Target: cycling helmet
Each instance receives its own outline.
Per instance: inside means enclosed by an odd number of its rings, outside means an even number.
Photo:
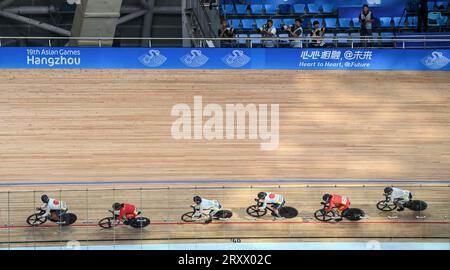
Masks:
[[[196,204],[200,204],[202,201],[202,200],[200,196],[195,196],[193,199],[193,200]]]
[[[323,199],[324,202],[328,202],[332,196],[331,194],[324,194],[322,199]]]
[[[259,192],[257,196],[258,196],[259,199],[265,199],[265,198],[267,195],[267,193],[263,192]]]
[[[49,202],[49,197],[45,194],[44,193],[41,197],[42,202],[47,203]]]
[[[391,187],[387,187],[384,189],[384,193],[388,195],[389,195],[393,192],[393,188]]]
[[[117,203],[117,202],[113,204],[112,207],[114,210],[120,210],[122,208],[122,204],[121,203]]]

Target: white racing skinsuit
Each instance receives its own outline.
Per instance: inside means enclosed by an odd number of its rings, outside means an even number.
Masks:
[[[272,193],[267,193],[267,195],[264,200],[263,203],[263,204],[260,208],[262,209],[267,207],[267,204],[271,204],[277,209],[281,208],[283,205],[285,201],[283,196],[278,194]]]
[[[404,203],[409,201],[412,196],[411,195],[410,191],[406,190],[402,190],[398,188],[393,187],[393,192],[389,195],[387,197],[387,202],[391,202],[392,201],[400,207],[402,207]]]
[[[67,205],[65,202],[56,200],[54,199],[49,199],[49,202],[41,207],[42,210],[45,210],[45,213],[40,216],[43,217],[47,217],[50,213],[51,210],[57,211],[59,215],[62,211],[63,212],[67,211]]]
[[[219,211],[221,207],[220,203],[216,200],[210,200],[202,198],[201,199],[201,203],[197,205],[194,206],[196,210],[196,211],[193,216],[194,218],[198,217],[202,214],[204,210],[210,210],[209,215],[213,216],[215,214]]]

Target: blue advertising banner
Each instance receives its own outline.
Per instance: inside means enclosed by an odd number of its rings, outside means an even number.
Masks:
[[[450,50],[368,49],[295,49],[283,48],[279,49],[195,48],[54,48],[39,48],[5,47],[0,49],[0,68],[96,68],[101,69],[105,68],[150,69],[277,69],[306,70],[434,70],[450,70]]]

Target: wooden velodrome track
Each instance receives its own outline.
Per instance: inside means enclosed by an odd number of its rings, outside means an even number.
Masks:
[[[142,239],[147,241],[218,242],[238,237],[246,241],[298,241],[309,239],[333,241],[366,239],[412,239],[416,241],[448,241],[450,237],[450,199],[448,182],[450,174],[450,75],[445,72],[404,72],[382,71],[349,72],[341,71],[307,71],[99,70],[0,70],[0,192],[0,203],[9,205],[0,209],[0,247],[22,245],[52,245],[75,239],[95,244],[116,239],[121,243]],[[175,118],[171,114],[172,107],[179,103],[193,104],[194,96],[202,96],[204,104],[280,104],[280,147],[273,151],[261,151],[260,140],[173,140],[170,130]],[[373,205],[382,198],[382,185],[368,182],[362,184],[331,186],[320,185],[322,179],[339,179],[420,180],[422,185],[407,186],[418,199],[427,200],[430,208],[422,213],[380,213]],[[56,227],[28,228],[24,219],[32,213],[42,191],[60,197],[54,188],[63,190],[61,197],[80,218],[76,226],[60,229]],[[311,219],[324,192],[347,193],[355,207],[365,209],[370,218],[357,223],[319,224]],[[273,222],[248,219],[244,211],[260,188],[285,194],[289,205],[299,209],[300,215],[294,219]],[[107,215],[106,211],[115,200],[124,200],[137,204],[154,225],[141,231],[123,227],[110,231],[100,230],[95,224],[97,220]],[[227,224],[218,223],[207,225],[180,223],[180,215],[188,211],[194,193],[221,200],[224,207],[236,214]],[[248,183],[237,184],[232,180],[276,180],[308,179],[312,182],[310,187],[285,183],[280,187],[249,187]],[[188,190],[197,184],[179,184],[179,180],[205,180],[222,179],[219,189],[216,183],[201,183],[209,189]],[[127,181],[148,181],[146,185],[127,184]],[[144,190],[118,190],[130,186]],[[52,182],[72,183],[68,185],[56,185]],[[95,190],[115,187],[115,191]],[[259,186],[264,184],[256,182],[250,185]]]

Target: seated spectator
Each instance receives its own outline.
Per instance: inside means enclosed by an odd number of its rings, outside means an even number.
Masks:
[[[360,31],[360,35],[361,37],[365,37],[365,43],[369,42],[370,44],[370,39],[372,36],[372,25],[374,21],[374,17],[373,13],[369,10],[369,6],[365,3],[361,12],[359,16],[360,25],[361,25]]]
[[[236,32],[234,28],[228,26],[227,20],[223,20],[222,23],[222,27],[223,28],[219,29],[218,34],[219,38],[235,38]],[[222,40],[221,39],[220,45],[221,43],[221,47],[233,47],[233,45],[235,42],[234,40],[226,39]]]
[[[315,20],[313,23],[313,28],[310,32],[309,35],[311,44],[309,44],[313,47],[323,47],[325,44],[323,40],[323,37],[326,31],[325,27],[320,28],[320,24],[319,21]]]
[[[302,48],[302,40],[303,34],[302,23],[301,19],[297,18],[295,21],[295,25],[287,25],[283,26],[283,29],[287,31],[289,33],[289,37],[294,39],[291,40],[291,47],[296,48]]]
[[[265,25],[258,29],[258,32],[260,32],[264,38],[271,38],[276,37],[277,31],[275,27],[273,26],[273,22],[270,18]],[[271,48],[275,47],[276,43],[276,41],[274,40],[265,40],[264,43],[265,47],[270,48]]]

